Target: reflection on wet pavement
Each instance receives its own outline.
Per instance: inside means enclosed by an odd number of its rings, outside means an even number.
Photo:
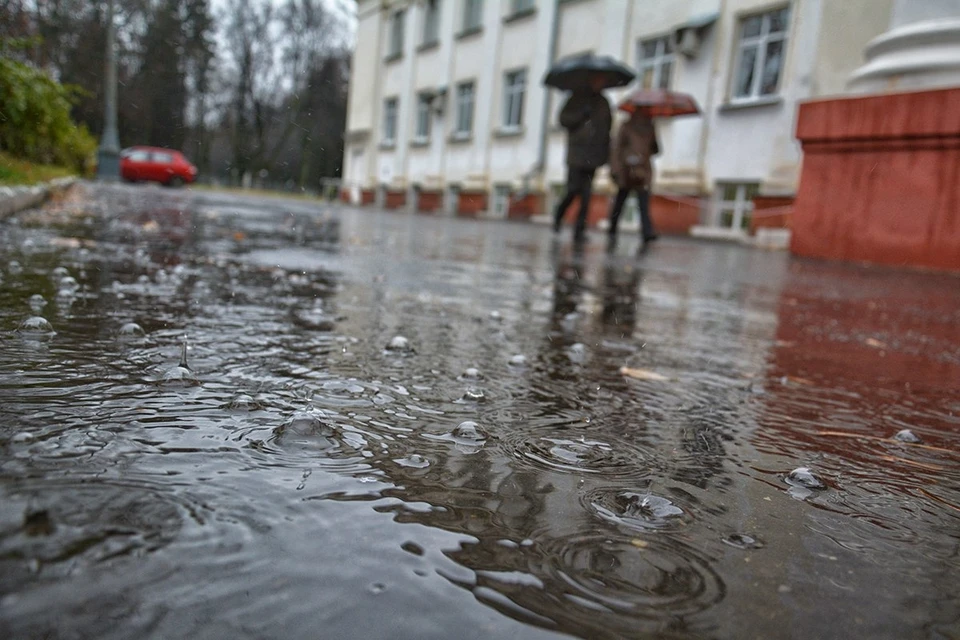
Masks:
[[[792,260],[786,255],[668,238],[637,259],[627,237],[609,257],[598,240],[579,252],[534,226],[322,207],[312,203],[139,188],[86,186],[63,200],[0,224],[0,628],[6,637],[363,637],[950,638],[960,630],[960,279]]]

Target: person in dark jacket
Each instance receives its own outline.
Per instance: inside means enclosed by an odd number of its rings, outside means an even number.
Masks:
[[[560,124],[568,131],[567,152],[568,175],[565,195],[556,208],[554,219],[554,231],[559,232],[566,211],[575,198],[579,197],[580,201],[574,234],[576,240],[583,240],[585,231],[594,175],[597,169],[607,163],[610,149],[610,131],[612,123],[611,105],[600,91],[602,83],[598,83],[596,87],[574,92],[560,112]]]
[[[660,150],[653,122],[648,116],[637,111],[620,128],[615,137],[610,164],[612,177],[619,189],[610,213],[609,242],[611,247],[615,244],[618,222],[625,202],[632,191],[636,192],[640,211],[642,236],[645,243],[655,240],[657,237],[649,212],[650,189],[653,175],[652,156],[659,154]]]

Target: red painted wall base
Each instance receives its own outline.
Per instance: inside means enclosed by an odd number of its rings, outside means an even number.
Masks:
[[[792,218],[792,251],[798,255],[960,271],[960,87],[940,90],[815,101],[800,105],[796,137],[803,143],[804,156],[801,180]]]

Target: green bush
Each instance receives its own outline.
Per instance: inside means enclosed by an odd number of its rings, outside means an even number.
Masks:
[[[70,118],[70,108],[80,89],[61,85],[43,71],[0,54],[0,149],[35,162],[67,166],[84,173],[92,161],[97,144],[85,127],[76,125]]]

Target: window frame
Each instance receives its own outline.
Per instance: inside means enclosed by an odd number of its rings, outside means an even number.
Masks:
[[[525,104],[525,95],[527,87],[528,73],[527,67],[506,70],[503,75],[503,92],[501,122],[501,132],[517,132],[523,129],[523,112]],[[521,82],[510,82],[511,78],[519,78]],[[513,101],[518,94],[519,98],[515,105]],[[516,122],[511,118],[516,114]],[[515,89],[519,85],[519,90]]]
[[[396,145],[398,132],[397,129],[399,118],[399,98],[395,96],[384,98],[383,105],[383,113],[381,139],[381,145],[387,147],[392,147]],[[392,118],[387,118],[392,114]]]
[[[748,232],[754,208],[754,199],[759,192],[760,181],[743,181],[721,180],[716,182],[715,205],[713,219],[713,226],[737,232]],[[731,221],[729,225],[722,224],[723,213],[727,210],[731,211]],[[734,194],[733,199],[726,199],[724,191],[728,188],[734,188]],[[752,196],[748,197],[752,192]]]
[[[461,18],[461,33],[471,33],[482,29],[483,21],[484,4],[483,0],[461,0],[463,11]]]
[[[677,63],[677,57],[671,35],[659,35],[661,36],[645,37],[636,41],[636,62],[637,74],[641,88],[660,89],[670,90],[672,84]],[[644,46],[653,42],[656,48],[653,57],[645,57],[644,52]],[[644,86],[645,73],[647,69],[651,69],[653,73],[650,87]],[[663,74],[664,67],[669,67],[666,86],[662,86]]]
[[[454,100],[455,102],[455,112],[454,129],[452,133],[455,139],[468,139],[473,133],[474,120],[475,114],[477,89],[475,80],[465,80],[456,84]],[[469,88],[469,102],[463,98],[467,94],[464,90]],[[465,118],[467,121],[467,127],[462,129],[461,124]],[[463,108],[467,101],[469,104],[469,111]]]
[[[738,104],[769,101],[780,93],[786,62],[786,57],[791,25],[791,6],[787,4],[757,12],[744,13],[738,17],[733,62],[731,69],[728,99],[731,104]],[[767,58],[767,46],[775,42],[780,42],[781,49],[776,83],[772,91],[761,93]],[[745,50],[756,48],[752,71],[753,75],[748,92],[742,95],[737,94],[741,79],[741,65]],[[782,31],[770,32],[770,24],[773,15],[782,12],[787,12]],[[753,36],[745,36],[745,28],[748,21],[755,18],[760,18],[760,33]]]
[[[404,28],[406,9],[399,9],[390,16],[387,54],[386,60],[395,60],[402,57],[404,48]]]
[[[435,0],[431,3],[428,2],[423,12],[423,16],[421,28],[421,38],[420,47],[428,47],[438,43],[441,18],[441,0]]]
[[[417,94],[417,101],[414,116],[414,135],[411,141],[416,144],[428,144],[431,138],[432,124],[431,120],[433,95],[430,92],[422,91]]]

